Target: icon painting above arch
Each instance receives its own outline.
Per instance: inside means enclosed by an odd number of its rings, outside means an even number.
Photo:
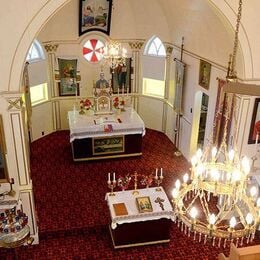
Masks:
[[[108,35],[110,34],[111,11],[112,5],[112,0],[78,0],[80,1],[79,6],[79,36],[90,31],[100,31]]]

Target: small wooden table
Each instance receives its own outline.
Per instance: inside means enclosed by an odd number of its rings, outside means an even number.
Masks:
[[[137,190],[139,194],[133,196],[133,190],[117,192],[116,191],[114,196],[110,196],[107,192],[106,197],[111,217],[111,223],[109,228],[114,248],[120,248],[161,243],[166,243],[170,241],[170,229],[171,223],[174,219],[172,207],[163,188],[161,187],[161,191],[156,191],[156,188],[149,188]],[[149,197],[152,207],[152,211],[148,212],[140,213],[137,206],[136,199],[141,197]],[[114,205],[119,203],[124,203],[127,210],[128,215],[116,215],[114,208]],[[164,211],[158,202],[158,197],[164,201],[162,202]]]

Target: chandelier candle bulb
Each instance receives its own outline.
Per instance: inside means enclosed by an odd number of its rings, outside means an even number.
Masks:
[[[201,149],[199,148],[196,153],[197,158],[200,160],[202,156],[202,154],[203,154]]]
[[[255,148],[255,154],[257,154],[257,149],[259,136],[259,132],[258,131],[256,135]]]
[[[231,162],[233,162],[235,154],[235,152],[232,148],[232,150],[230,150],[228,155],[230,163]]]
[[[111,181],[110,176],[110,171],[108,174],[108,182],[110,182]]]
[[[178,178],[175,183],[175,186],[177,190],[179,190],[181,186],[180,180]]]
[[[244,156],[242,160],[242,166],[243,170],[246,175],[250,172],[250,166],[248,158],[245,156]]]
[[[215,161],[217,153],[217,148],[215,147],[212,148],[212,154],[211,152],[212,156],[212,161]]]
[[[258,207],[260,207],[260,196],[257,200],[256,205]]]
[[[257,193],[257,188],[254,186],[252,186],[250,190],[250,194],[253,201],[254,199],[254,198]]]
[[[161,179],[163,176],[163,169],[161,167],[161,171],[160,175]]]
[[[188,173],[185,173],[183,177],[184,186],[185,185],[186,185],[189,179],[189,177]]]

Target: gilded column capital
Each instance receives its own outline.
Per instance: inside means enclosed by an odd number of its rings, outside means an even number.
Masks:
[[[44,47],[47,53],[48,52],[56,52],[59,45],[57,44],[45,44]]]
[[[15,109],[21,110],[23,103],[22,99],[21,98],[17,98],[15,99],[6,99],[9,104],[8,108],[7,108],[8,110]]]
[[[136,41],[134,42],[130,42],[128,43],[131,48],[131,49],[140,50],[142,47],[144,43],[145,42],[140,41]]]
[[[168,45],[166,45],[166,53],[167,55],[171,55],[173,51],[173,47]]]

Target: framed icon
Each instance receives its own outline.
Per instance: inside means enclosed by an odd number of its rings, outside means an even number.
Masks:
[[[153,210],[152,206],[149,195],[144,197],[140,197],[136,198],[137,207],[139,212],[139,213],[152,212]]]
[[[199,85],[206,89],[209,89],[210,81],[211,65],[211,64],[203,60],[200,60],[200,64],[199,77]]]
[[[109,35],[110,31],[111,12],[112,6],[112,0],[80,0],[79,7],[79,35],[81,35],[87,32],[92,31],[100,31]]]

